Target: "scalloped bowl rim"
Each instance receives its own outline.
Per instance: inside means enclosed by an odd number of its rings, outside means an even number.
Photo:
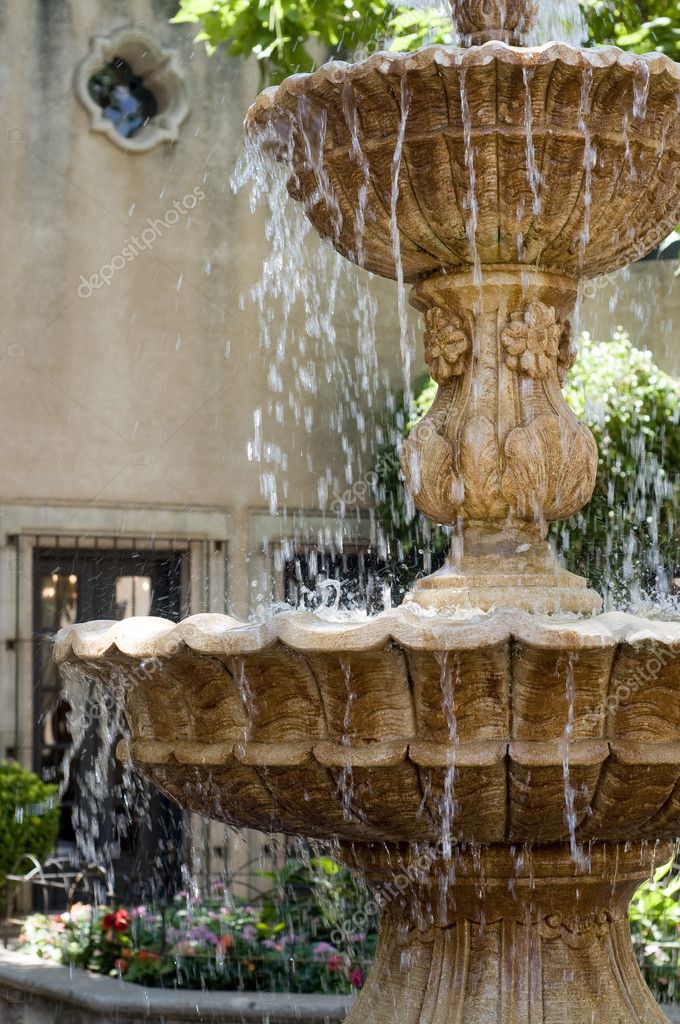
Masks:
[[[661,74],[666,72],[680,84],[680,64],[660,52],[638,54],[612,46],[583,48],[560,42],[550,42],[536,47],[515,47],[503,42],[492,40],[482,45],[465,48],[436,44],[411,53],[376,52],[361,62],[329,61],[315,71],[290,75],[279,86],[272,86],[262,91],[246,113],[245,126],[248,133],[258,126],[258,117],[266,114],[286,100],[313,91],[315,87],[328,81],[335,84],[374,73],[391,74],[405,74],[423,69],[432,64],[454,67],[478,67],[499,59],[503,63],[525,66],[534,66],[559,61],[572,66],[581,65],[596,68],[647,66],[650,74]]]
[[[294,651],[357,652],[380,648],[392,642],[406,649],[440,651],[485,648],[514,639],[541,648],[582,650],[612,648],[624,643],[633,645],[651,642],[680,649],[680,622],[650,619],[621,612],[609,612],[589,617],[542,615],[509,609],[464,615],[427,615],[401,607],[358,621],[333,621],[309,611],[292,610],[279,613],[268,621],[248,623],[217,613],[196,614],[176,623],[157,617],[134,617],[117,621],[101,620],[63,627],[56,635],[54,657],[58,663],[77,660],[105,661],[111,651],[138,658],[170,657],[182,647],[204,655],[238,656],[257,653],[279,642]]]

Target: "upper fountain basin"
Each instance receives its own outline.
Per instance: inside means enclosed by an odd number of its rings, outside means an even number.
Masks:
[[[436,271],[473,264],[523,263],[576,276],[593,276],[619,268],[646,254],[670,233],[680,217],[680,142],[679,123],[680,66],[661,54],[636,55],[613,47],[580,49],[561,43],[522,49],[495,41],[467,49],[434,46],[408,55],[379,53],[358,64],[331,62],[312,74],[296,75],[262,93],[247,115],[246,126],[249,137],[291,165],[290,193],[302,203],[313,226],[345,256],[386,277],[397,277],[395,253],[400,253],[404,279],[411,282]]]
[[[197,615],[179,624],[144,618],[65,627],[57,636],[56,657],[65,671],[100,678],[105,686],[123,682],[131,737],[124,751],[160,789],[185,807],[231,823],[322,838],[403,841],[437,840],[447,831],[454,839],[487,843],[560,840],[572,831],[577,839],[673,838],[680,830],[680,626],[615,613],[580,619],[508,611],[452,616],[423,614],[404,607],[361,621],[333,621],[305,612],[282,613],[265,624],[245,624],[221,615]]]

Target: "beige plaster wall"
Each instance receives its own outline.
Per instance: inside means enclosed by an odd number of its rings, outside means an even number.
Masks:
[[[0,202],[4,259],[0,282],[0,406],[5,438],[0,499],[225,506],[231,510],[262,505],[258,465],[247,462],[246,445],[253,432],[252,411],[267,396],[266,362],[258,347],[257,309],[238,300],[256,280],[264,246],[263,220],[250,214],[246,196],[233,197],[228,181],[240,148],[242,116],[257,89],[257,77],[238,62],[206,56],[202,46],[192,46],[193,28],[168,25],[175,1],[29,0],[2,5],[0,40],[0,131],[4,132]],[[177,144],[131,155],[89,129],[89,119],[72,89],[73,70],[88,48],[89,37],[135,22],[180,51],[187,74],[191,113]],[[308,472],[309,452],[315,467],[338,458],[341,440],[323,427],[320,416],[312,434],[285,428],[283,440],[290,449],[289,500],[293,508],[317,505],[316,476]],[[78,297],[78,285],[118,254],[127,240],[197,187],[206,194],[193,211],[88,298]],[[333,384],[320,378],[319,409],[329,402]]]

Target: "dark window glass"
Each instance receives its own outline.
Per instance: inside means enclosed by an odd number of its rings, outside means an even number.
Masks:
[[[126,138],[131,138],[138,134],[141,130],[158,111],[158,103],[152,92],[144,85],[141,77],[136,75],[128,63],[120,57],[115,57],[112,61],[93,74],[88,82],[88,91],[93,100],[102,108],[104,117],[112,122],[120,135]]]
[[[147,551],[100,549],[73,551],[36,549],[34,556],[34,767],[46,781],[60,782],[64,757],[72,741],[67,728],[68,707],[63,700],[60,677],[53,659],[53,639],[57,630],[71,623],[93,619],[121,619],[136,615],[157,615],[178,620],[182,611],[182,580],[189,554],[168,550]],[[148,788],[148,811],[121,840],[120,853],[114,866],[117,897],[142,900],[153,891],[172,891],[179,883],[177,851],[179,847],[181,814],[178,809],[155,790]],[[92,775],[100,740],[94,727],[72,764],[63,802],[59,852],[70,853],[76,845],[71,812],[78,802],[82,779]],[[102,838],[109,834],[119,816],[125,813],[120,794],[121,766],[114,757],[108,769],[108,795],[102,799],[99,833]],[[160,857],[163,861],[163,868],[152,872],[151,865]]]

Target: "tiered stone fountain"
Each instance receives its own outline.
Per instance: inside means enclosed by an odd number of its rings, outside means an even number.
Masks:
[[[122,753],[181,806],[229,823],[341,841],[343,856],[376,884],[382,911],[378,957],[350,1017],[356,1021],[515,1024],[654,1024],[664,1019],[641,980],[626,924],[629,898],[680,830],[680,625],[599,612],[599,597],[556,564],[545,539],[546,522],[575,513],[591,496],[598,459],[594,439],[565,406],[560,386],[573,358],[570,325],[580,279],[618,268],[652,248],[674,227],[680,211],[680,69],[661,54],[639,57],[611,48],[582,50],[558,43],[536,48],[520,46],[536,15],[532,0],[458,0],[455,13],[466,47],[430,47],[412,55],[377,54],[357,66],[336,62],[263,93],[248,115],[249,138],[291,165],[290,190],[320,232],[345,256],[380,274],[413,284],[410,301],[425,314],[425,353],[440,390],[432,411],[405,442],[402,465],[416,503],[427,516],[453,527],[455,542],[446,569],[420,582],[403,607],[360,621],[334,621],[306,612],[282,613],[259,625],[216,615],[195,616],[177,625],[153,618],[69,627],[58,636],[56,655],[67,671],[125,681],[131,738]]]

